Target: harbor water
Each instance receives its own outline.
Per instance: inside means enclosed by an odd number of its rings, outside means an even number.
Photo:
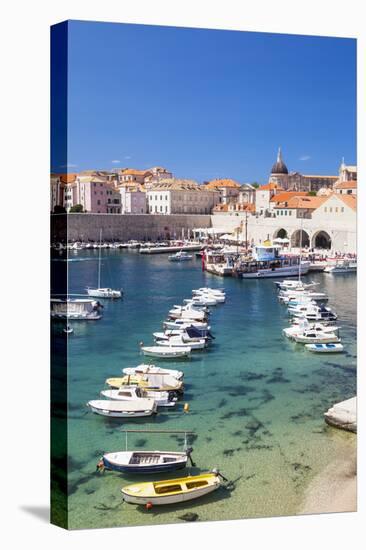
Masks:
[[[323,413],[334,403],[356,395],[356,278],[354,274],[345,275],[315,274],[306,277],[320,283],[316,288],[329,294],[329,305],[338,313],[341,338],[345,348],[344,354],[314,354],[284,337],[281,330],[290,324],[286,308],[278,302],[274,280],[242,280],[234,278],[220,278],[201,271],[201,260],[178,263],[169,262],[167,255],[142,256],[137,251],[105,250],[102,257],[102,286],[125,289],[122,300],[104,300],[103,318],[98,321],[71,321],[74,332],[68,338],[68,507],[70,528],[107,527],[289,515],[300,513],[306,487],[334,459],[356,445],[355,435],[325,425]],[[108,419],[89,412],[86,403],[92,399],[98,399],[106,378],[120,375],[123,368],[150,361],[139,352],[139,343],[153,344],[152,332],[160,330],[170,308],[191,296],[191,290],[203,286],[226,289],[227,301],[212,308],[210,322],[215,339],[208,351],[194,353],[189,361],[154,361],[158,365],[185,371],[185,394],[174,409],[160,409],[156,417],[128,420]],[[125,450],[125,436],[122,429],[187,430],[195,432],[190,441],[196,466],[186,471],[193,474],[218,468],[231,483],[196,501],[147,510],[122,502],[121,487],[145,479],[111,472],[97,473],[96,466],[104,451]],[[98,250],[69,252],[68,271],[70,293],[85,293],[85,287],[97,284]],[[178,434],[141,434],[129,434],[127,448],[146,450],[183,450],[183,437]],[[65,339],[61,323],[54,321],[52,328],[55,341]],[[168,475],[171,479],[185,474],[182,470]],[[189,403],[189,413],[184,412],[184,403]],[[165,479],[159,475],[145,480]],[[56,261],[66,261],[62,255]]]

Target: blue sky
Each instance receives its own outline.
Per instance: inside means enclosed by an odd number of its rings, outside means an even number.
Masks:
[[[311,174],[335,174],[343,155],[348,163],[356,163],[356,41],[351,39],[240,32],[71,21],[69,25],[68,120],[68,172],[91,168],[108,169],[115,167],[147,168],[156,165],[167,166],[176,176],[191,178],[201,181],[219,177],[230,177],[238,180],[265,183],[279,146],[289,169]],[[54,171],[61,171],[56,154],[52,162]]]

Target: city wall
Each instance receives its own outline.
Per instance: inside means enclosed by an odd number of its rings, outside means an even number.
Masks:
[[[51,241],[61,241],[90,240],[99,241],[101,229],[103,239],[125,241],[132,240],[152,240],[193,236],[192,230],[199,227],[204,228],[211,226],[211,215],[152,215],[148,214],[134,215],[108,214],[55,214],[51,216]]]

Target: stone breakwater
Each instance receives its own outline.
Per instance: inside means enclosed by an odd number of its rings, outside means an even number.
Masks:
[[[104,214],[57,214],[51,215],[51,242],[82,240],[99,240],[100,230],[103,230],[103,239],[125,241],[132,240],[151,240],[187,237],[194,228],[200,228],[211,227],[211,215],[182,214],[178,215],[152,215],[146,214],[136,215]]]

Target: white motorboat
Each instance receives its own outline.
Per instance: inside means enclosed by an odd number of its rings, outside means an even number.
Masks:
[[[185,342],[182,336],[173,336],[166,340],[161,340],[157,342],[158,346],[173,348],[186,349],[193,350],[204,349],[207,344],[205,339],[190,340],[189,342]]]
[[[163,346],[142,346],[141,349],[144,355],[164,359],[170,359],[189,358],[192,349],[188,346],[181,347]]]
[[[276,281],[275,284],[279,289],[284,290],[306,290],[314,286],[319,283],[312,282],[308,283],[304,283],[303,281],[296,279],[298,280],[290,280]]]
[[[101,395],[108,400],[127,401],[133,401],[137,399],[144,399],[149,398],[154,399],[158,407],[174,407],[177,401],[177,397],[168,392],[148,390],[136,385],[127,386],[127,385],[117,389],[110,389],[101,391]]]
[[[90,299],[63,299],[53,298],[51,301],[51,318],[54,319],[87,320],[99,320],[102,316],[100,309],[101,309],[101,305],[98,301]]]
[[[294,308],[289,308],[288,310],[290,315],[297,317],[304,318],[309,321],[318,322],[332,322],[337,320],[337,316],[330,308],[323,306],[297,306]]]
[[[91,288],[87,287],[86,290],[88,295],[92,297],[103,298],[109,298],[114,299],[122,297],[122,290],[117,290],[109,288],[101,288],[101,255],[102,243],[101,245],[102,230],[100,230],[99,256],[98,257],[98,279],[97,288]]]
[[[63,330],[64,333],[68,334],[72,334],[73,333],[73,329],[68,323],[65,328]]]
[[[169,256],[169,261],[177,262],[193,260],[192,259],[193,256],[184,251],[181,250],[172,255]]]
[[[306,330],[301,333],[293,336],[293,339],[298,343],[336,343],[341,342],[339,338],[335,333],[329,332],[324,332],[312,330]]]
[[[311,344],[305,344],[305,348],[312,352],[319,353],[339,353],[343,352],[344,348],[342,344],[340,343],[315,343]]]
[[[126,375],[134,376],[141,374],[141,375],[154,374],[169,376],[175,378],[180,381],[184,378],[184,373],[181,371],[173,369],[165,369],[158,366],[153,365],[149,364],[141,364],[136,367],[132,368],[125,368],[121,371]]]
[[[353,260],[354,261],[348,260],[339,260],[334,264],[328,265],[324,270],[325,273],[337,274],[338,273],[353,273],[357,272],[357,262]]]
[[[196,321],[206,321],[207,312],[195,309],[189,305],[185,306],[178,306],[174,308],[169,311],[169,316],[174,319],[192,319]]]
[[[179,319],[170,320],[166,320],[163,324],[164,328],[169,329],[173,329],[180,328],[185,329],[192,326],[195,328],[199,329],[203,329],[210,330],[211,327],[209,326],[207,322],[203,322],[197,321],[193,319],[187,318],[182,319],[178,318]]]
[[[98,469],[102,471],[105,469],[130,474],[149,474],[169,472],[186,467],[187,461],[192,451],[192,448],[188,448],[183,452],[157,451],[124,451],[104,453],[102,458],[98,464]]]
[[[202,287],[198,289],[193,289],[192,292],[193,295],[198,295],[207,293],[214,296],[221,297],[221,298],[226,296],[226,294],[224,290],[219,289],[215,289],[208,287]]]
[[[320,323],[315,323],[313,324],[308,321],[304,319],[301,319],[302,322],[298,325],[293,325],[290,327],[283,329],[283,334],[287,337],[291,339],[301,334],[306,330],[310,330],[314,332],[321,333],[333,333],[338,334],[339,330],[339,327],[331,326],[325,326]]]
[[[288,291],[279,291],[279,300],[285,302],[307,298],[314,301],[319,301],[323,302],[328,300],[328,296],[322,292],[314,292],[310,290],[292,290]]]
[[[185,304],[192,304],[192,305],[197,307],[198,305],[199,307],[206,306],[216,306],[218,302],[218,300],[214,297],[207,294],[205,295],[197,295],[192,298],[183,300]]]
[[[129,418],[149,416],[157,412],[157,405],[154,399],[138,399],[131,401],[100,400],[92,400],[88,402],[87,406],[95,413],[103,416],[117,418]]]

